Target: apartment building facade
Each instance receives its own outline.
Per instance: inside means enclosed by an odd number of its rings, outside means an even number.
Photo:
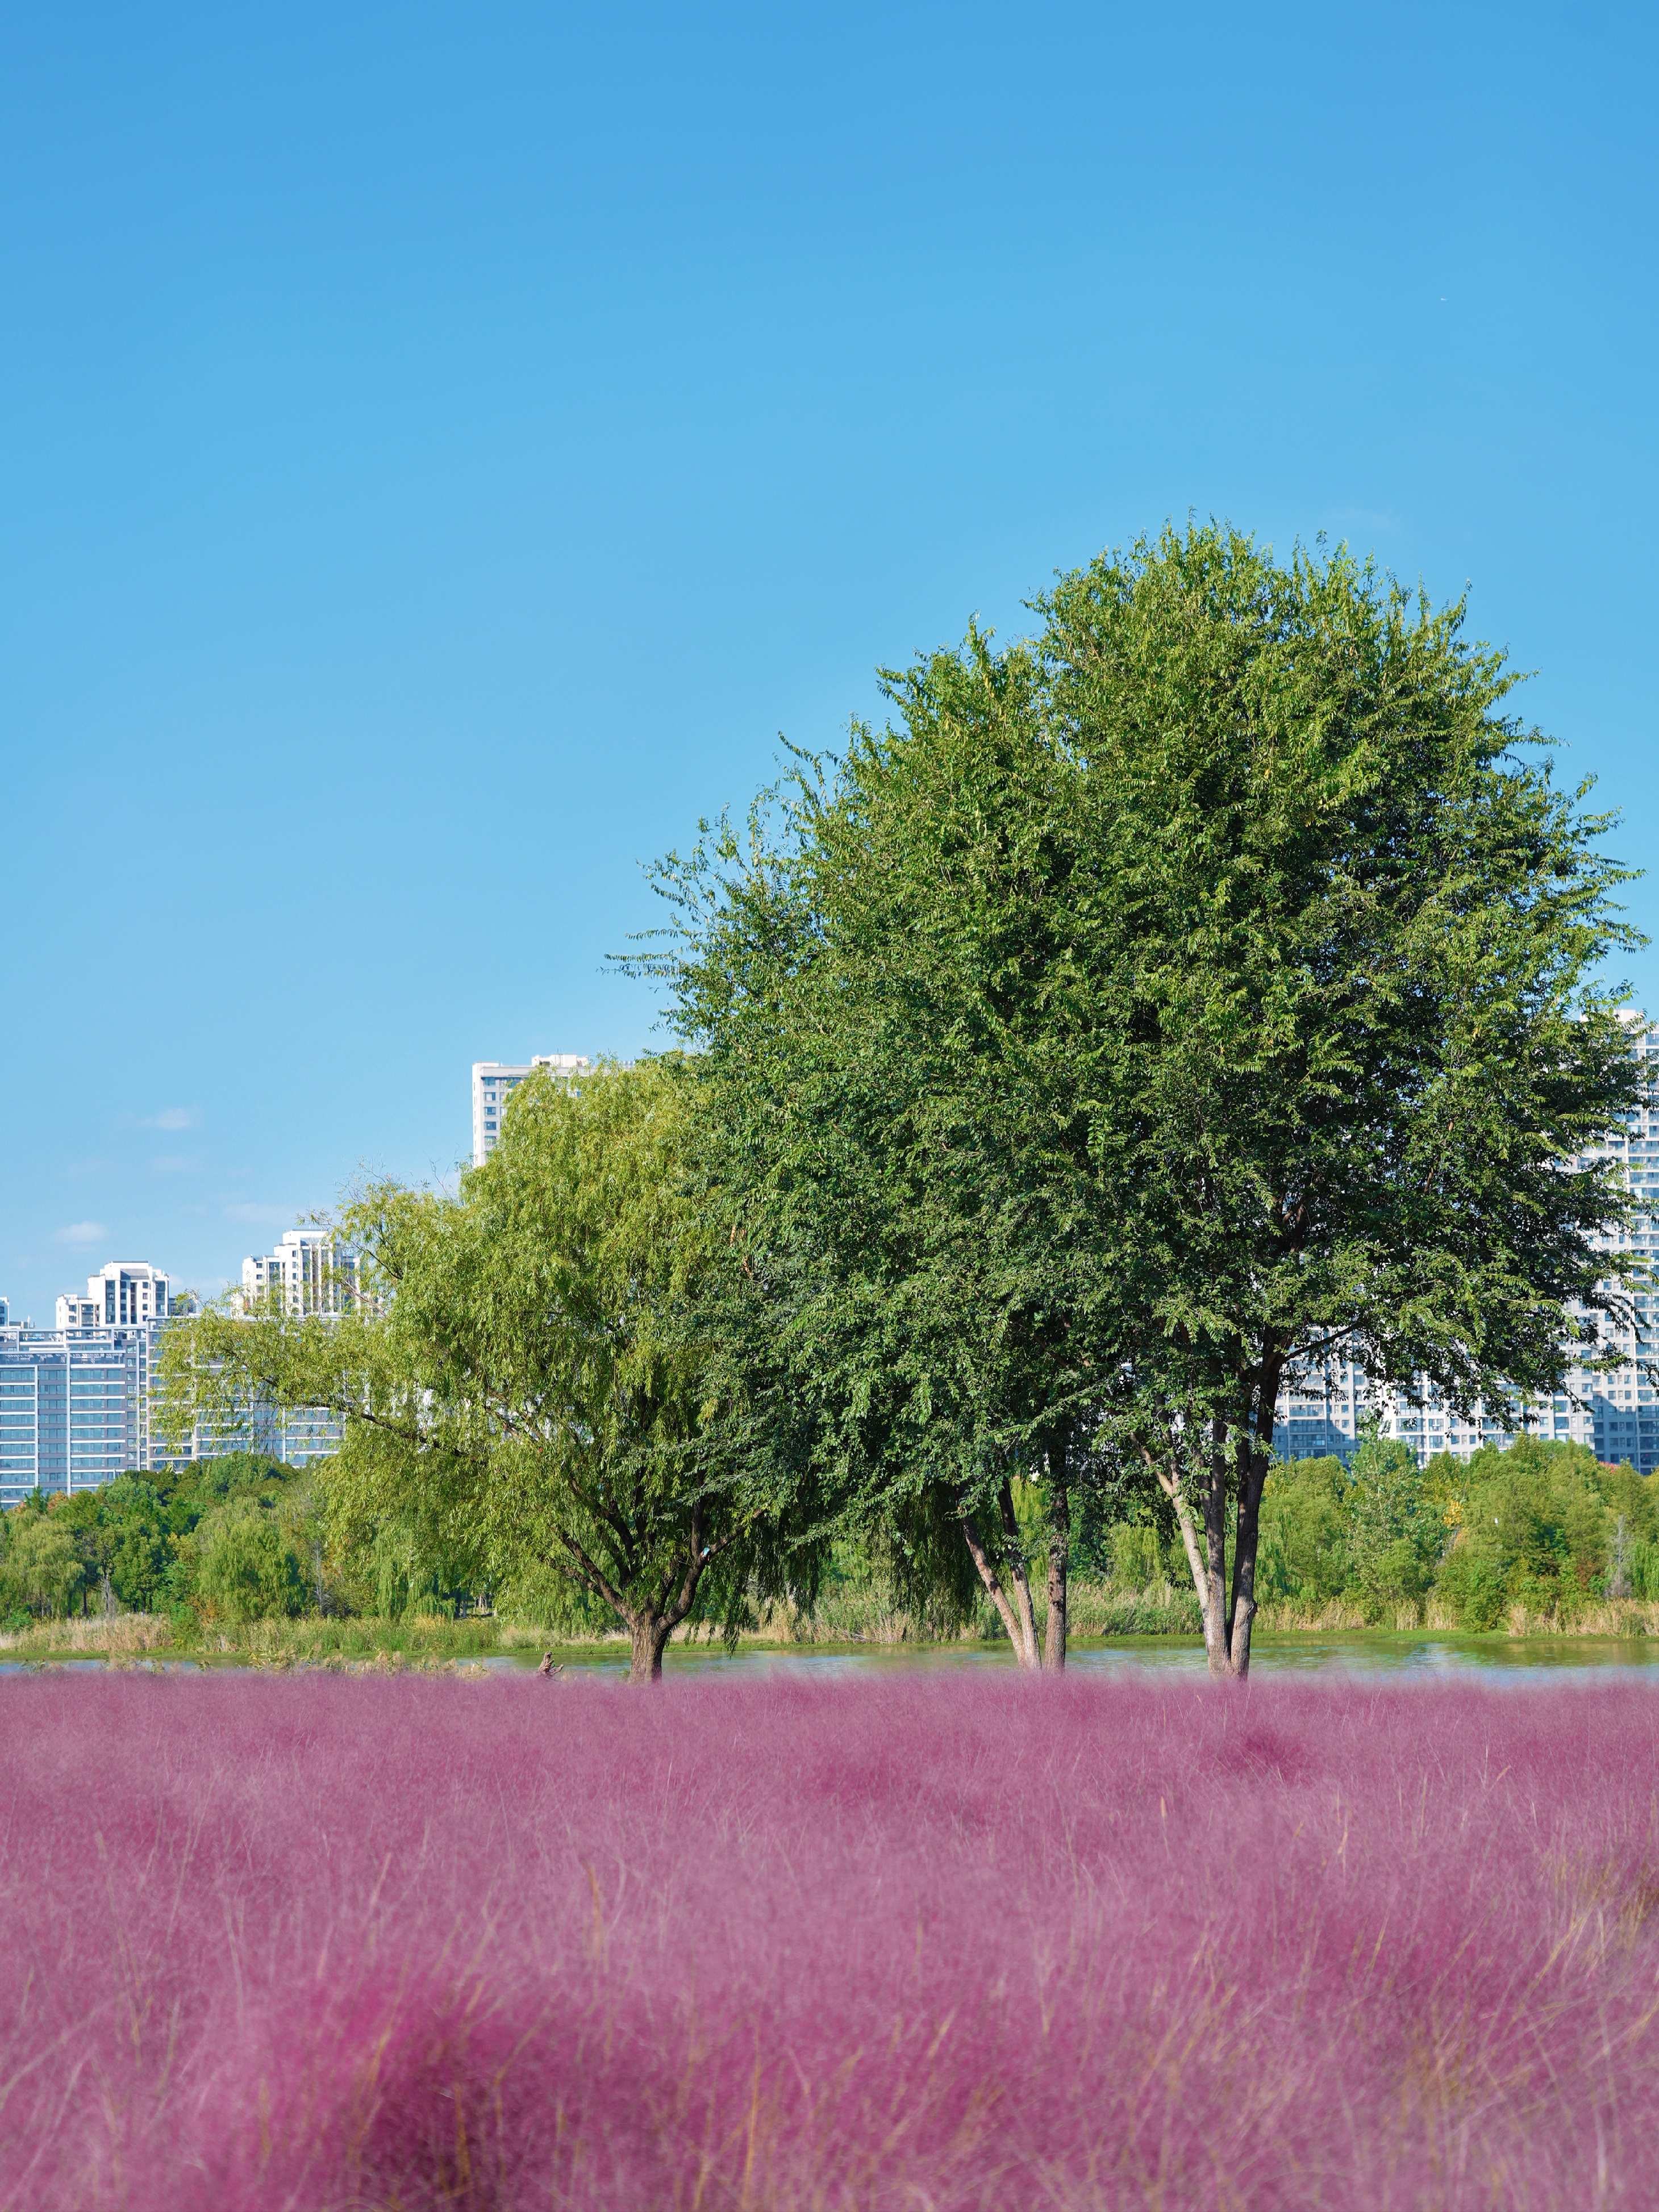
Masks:
[[[0,1508],[18,1504],[33,1493],[65,1494],[100,1485],[127,1471],[149,1472],[248,1450],[296,1466],[337,1449],[342,1425],[322,1409],[251,1406],[236,1419],[220,1425],[201,1423],[179,1443],[162,1438],[155,1423],[156,1375],[162,1335],[179,1302],[169,1274],[146,1263],[112,1262],[88,1279],[87,1292],[64,1292],[57,1299],[53,1329],[11,1324],[6,1300],[0,1299]],[[289,1311],[339,1312],[356,1288],[356,1255],[336,1249],[328,1232],[299,1229],[287,1233],[273,1254],[244,1261],[243,1285],[263,1297],[274,1289]]]
[[[472,1165],[482,1166],[498,1141],[502,1119],[512,1092],[537,1068],[546,1068],[568,1081],[589,1072],[590,1063],[586,1056],[566,1054],[538,1055],[525,1065],[484,1062],[472,1064]]]
[[[153,1375],[161,1323],[40,1331],[0,1323],[0,1506],[15,1505],[36,1492],[63,1494],[99,1485],[129,1469],[156,1465],[157,1442],[152,1432]]]
[[[59,1331],[145,1325],[167,1319],[171,1312],[172,1285],[169,1276],[146,1263],[108,1263],[88,1280],[85,1297],[68,1291],[57,1298],[55,1326]]]
[[[243,1298],[248,1307],[263,1306],[274,1297],[290,1315],[336,1314],[350,1309],[356,1302],[359,1281],[357,1255],[336,1242],[331,1230],[302,1227],[288,1231],[270,1254],[245,1257],[241,1273]]]

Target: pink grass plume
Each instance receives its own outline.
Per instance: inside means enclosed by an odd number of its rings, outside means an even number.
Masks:
[[[1042,2212],[1042,2208],[1521,2208],[1653,2203],[1659,2127],[1659,1698],[1641,1686],[1509,1691],[1266,1682],[1238,1693],[1151,1679],[1046,1683],[963,1675],[862,1681],[699,1680],[647,1695],[580,1681],[46,1676],[0,1688],[0,2212],[423,2212],[436,2206],[618,2212]]]

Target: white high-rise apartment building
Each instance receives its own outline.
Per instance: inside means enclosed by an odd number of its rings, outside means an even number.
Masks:
[[[88,1280],[87,1294],[64,1293],[58,1298],[54,1330],[11,1326],[5,1300],[0,1300],[0,1507],[15,1505],[33,1493],[69,1492],[100,1485],[130,1468],[149,1469],[162,1461],[151,1417],[155,1364],[160,1335],[172,1305],[170,1278],[146,1263],[110,1263]]]
[[[285,1232],[279,1244],[267,1255],[246,1256],[242,1270],[242,1295],[246,1310],[264,1306],[274,1295],[283,1310],[294,1316],[335,1316],[349,1310],[355,1304],[359,1286],[358,1255],[337,1243],[332,1231],[325,1228],[295,1228]],[[269,1454],[289,1464],[302,1465],[338,1449],[344,1430],[338,1416],[321,1407],[279,1408],[265,1404],[247,1408],[240,1437],[209,1439],[213,1450],[243,1448]]]
[[[568,1054],[536,1055],[529,1064],[474,1063],[472,1066],[472,1145],[474,1166],[481,1166],[493,1150],[499,1136],[502,1116],[510,1094],[534,1069],[545,1067],[568,1080],[589,1071],[590,1062],[586,1056]]]
[[[56,1301],[56,1327],[58,1330],[130,1326],[167,1319],[170,1309],[171,1278],[145,1263],[111,1263],[88,1279],[88,1294],[62,1293]]]
[[[223,1429],[199,1424],[187,1442],[176,1444],[158,1436],[154,1418],[156,1366],[161,1336],[171,1316],[190,1309],[165,1273],[143,1263],[111,1263],[88,1279],[87,1296],[66,1292],[57,1300],[57,1327],[50,1331],[11,1324],[6,1300],[0,1298],[0,1508],[15,1505],[35,1492],[67,1492],[100,1486],[128,1469],[150,1470],[246,1449],[300,1465],[338,1449],[342,1426],[335,1416],[319,1408],[281,1409],[260,1404]],[[349,1304],[357,1279],[356,1256],[336,1249],[328,1231],[289,1231],[274,1254],[244,1261],[243,1293],[278,1291],[287,1309],[296,1313],[337,1312]]]
[[[356,1256],[337,1245],[332,1232],[326,1229],[298,1228],[285,1231],[280,1244],[270,1255],[246,1256],[242,1268],[243,1296],[247,1304],[262,1304],[275,1291],[287,1310],[295,1315],[337,1313],[347,1310],[354,1300],[357,1282]]]
[[[1467,1419],[1455,1414],[1426,1382],[1412,1390],[1368,1390],[1365,1376],[1351,1361],[1334,1360],[1288,1377],[1275,1409],[1275,1448],[1286,1457],[1352,1454],[1366,1410],[1376,1413],[1381,1433],[1410,1443],[1421,1467],[1439,1452],[1466,1459],[1484,1443],[1506,1447],[1518,1432],[1477,1407]],[[1638,1354],[1651,1358],[1659,1322],[1659,1283],[1653,1291],[1638,1291],[1634,1328],[1622,1331],[1601,1323],[1602,1346],[1626,1355],[1616,1370],[1594,1373],[1577,1364],[1568,1370],[1563,1392],[1528,1402],[1519,1409],[1518,1431],[1583,1444],[1608,1463],[1628,1460],[1643,1474],[1659,1468],[1659,1408],[1654,1390],[1638,1370]],[[1626,1121],[1586,1157],[1620,1162],[1638,1206],[1628,1233],[1598,1240],[1599,1248],[1624,1261],[1659,1261],[1659,1034],[1645,1036],[1645,1016],[1632,1010],[1625,1018],[1637,1033],[1632,1046],[1643,1077],[1639,1103]]]

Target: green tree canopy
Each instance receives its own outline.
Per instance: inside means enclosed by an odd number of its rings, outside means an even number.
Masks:
[[[290,1615],[301,1610],[306,1587],[300,1564],[272,1516],[262,1510],[257,1500],[243,1492],[210,1510],[194,1533],[194,1593],[210,1613],[234,1622]]]
[[[1172,1502],[1201,1606],[1212,1670],[1248,1670],[1261,1496],[1281,1382],[1324,1357],[1357,1358],[1380,1381],[1427,1375],[1461,1407],[1553,1384],[1563,1370],[1564,1307],[1610,1303],[1595,1237],[1626,1208],[1612,1167],[1583,1155],[1634,1096],[1634,1068],[1613,999],[1592,982],[1607,951],[1632,940],[1612,905],[1623,872],[1595,848],[1607,823],[1556,787],[1505,706],[1516,679],[1502,653],[1465,639],[1462,603],[1438,611],[1340,551],[1280,562],[1237,532],[1208,525],[1101,557],[1038,599],[1039,635],[1004,651],[980,635],[884,679],[896,718],[880,732],[859,726],[833,773],[803,771],[741,838],[723,825],[659,871],[679,939],[647,964],[670,978],[682,1035],[702,1048],[734,1236],[767,1291],[782,1357],[816,1406],[820,1454],[854,1510],[958,1523],[993,1599],[1018,1613],[1024,1566],[1006,1498],[1011,1472],[1039,1480],[1048,1503],[1052,1664],[1063,1659],[1064,1570],[1074,1488],[1143,1474]]]
[[[1451,1496],[1454,1537],[1439,1575],[1439,1591],[1458,1611],[1462,1626],[1478,1630],[1497,1627],[1511,1603],[1568,1620],[1590,1594],[1604,1589],[1618,1518],[1604,1493],[1609,1489],[1650,1523],[1655,1491],[1632,1473],[1627,1483],[1598,1468],[1589,1448],[1523,1437],[1505,1450],[1483,1447],[1462,1467],[1443,1457],[1431,1462],[1428,1482]]]
[[[6,1514],[6,1544],[0,1556],[0,1618],[17,1614],[42,1619],[67,1612],[82,1588],[84,1574],[70,1528],[56,1516],[23,1507]]]
[[[778,1538],[790,1473],[775,1428],[757,1423],[707,1316],[742,1270],[692,1183],[687,1154],[697,1088],[676,1055],[630,1068],[604,1066],[572,1087],[540,1073],[519,1087],[494,1154],[464,1177],[459,1197],[381,1184],[346,1211],[338,1227],[363,1254],[368,1303],[341,1316],[213,1312],[169,1336],[165,1367],[173,1421],[225,1418],[248,1404],[327,1407],[344,1418],[345,1442],[329,1470],[330,1510],[390,1534],[389,1559],[406,1579],[437,1558],[496,1584],[553,1574],[612,1611],[629,1630],[635,1680],[659,1676],[668,1636],[696,1609],[737,1622],[751,1580],[780,1588],[787,1571]]]

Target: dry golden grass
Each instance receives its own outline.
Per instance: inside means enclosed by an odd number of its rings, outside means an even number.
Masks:
[[[173,1640],[173,1623],[166,1617],[137,1613],[46,1621],[17,1632],[0,1634],[0,1649],[24,1658],[35,1654],[72,1652],[101,1656],[144,1653],[167,1648]]]

